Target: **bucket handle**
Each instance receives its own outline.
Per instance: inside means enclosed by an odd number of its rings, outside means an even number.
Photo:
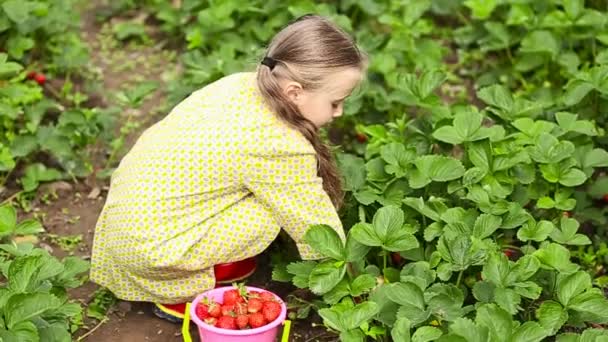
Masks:
[[[184,342],[193,342],[190,334],[190,307],[191,303],[186,303],[186,306],[181,330]],[[286,319],[283,323],[284,326],[282,335],[281,342],[289,342],[289,338],[291,326],[291,321]]]
[[[190,333],[190,307],[191,303],[187,302],[186,305],[184,316],[182,324],[182,328],[181,330],[184,342],[192,342],[192,339]]]

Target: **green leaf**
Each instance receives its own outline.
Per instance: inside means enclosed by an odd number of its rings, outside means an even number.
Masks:
[[[502,220],[500,217],[489,214],[482,214],[476,219],[473,231],[474,236],[481,239],[484,239],[490,236],[501,226]]]
[[[567,248],[558,244],[554,243],[549,243],[549,244],[534,252],[533,255],[537,257],[541,263],[541,267],[557,270],[558,272],[566,274],[570,274],[576,272],[579,268],[579,266],[570,262],[570,253]]]
[[[341,172],[344,177],[344,185],[346,190],[351,191],[355,191],[361,189],[365,185],[366,177],[365,161],[361,158],[350,154],[342,153],[338,155],[337,160],[337,164],[339,165]]]
[[[419,171],[432,181],[445,182],[462,177],[465,171],[464,167],[460,161],[449,157],[434,155],[426,155],[416,159],[415,164]]]
[[[506,286],[507,277],[510,271],[509,267],[508,258],[504,254],[500,253],[494,253],[489,255],[488,259],[483,267],[482,274],[484,280],[488,280],[499,286]]]
[[[347,330],[356,329],[364,323],[372,319],[379,311],[378,304],[372,301],[366,301],[345,312],[343,319],[344,325]]]
[[[543,327],[536,322],[530,321],[524,323],[516,329],[513,335],[512,340],[514,342],[539,342],[544,340],[548,335]]]
[[[55,322],[47,326],[42,327],[38,329],[40,336],[40,342],[68,342],[72,341],[70,332],[66,329],[65,325],[59,322]]]
[[[579,223],[575,219],[564,217],[562,217],[560,224],[561,229],[555,229],[551,234],[551,238],[555,241],[561,244],[578,245],[584,245],[591,244],[590,239],[585,235],[581,234],[577,234]]]
[[[0,78],[4,78],[12,76],[17,73],[23,69],[22,65],[19,64],[14,62],[7,62],[7,57],[6,53],[0,53]]]
[[[515,277],[515,281],[525,281],[532,277],[539,270],[540,266],[540,262],[535,256],[531,255],[523,255],[515,264],[511,270],[511,274]]]
[[[528,33],[521,42],[520,52],[537,53],[547,53],[553,58],[557,56],[560,50],[560,44],[551,31],[545,30],[539,30]]]
[[[375,214],[373,218],[373,226],[376,233],[378,237],[382,240],[384,240],[394,232],[399,230],[402,228],[404,221],[404,213],[399,207],[395,206],[386,206],[379,209]]]
[[[34,323],[30,321],[22,321],[14,326],[10,329],[10,333],[14,334],[15,338],[14,339],[6,338],[6,341],[39,341],[40,340],[38,329]],[[4,338],[1,334],[0,338]]]
[[[591,279],[588,273],[581,271],[575,273],[567,275],[559,274],[557,282],[557,296],[560,302],[563,306],[567,307],[571,299],[579,294],[583,293],[586,289],[591,288]]]
[[[509,211],[503,219],[502,224],[502,229],[512,229],[520,226],[527,221],[531,216],[522,206],[512,201],[509,205]]]
[[[439,329],[435,327],[427,326],[422,326],[424,327],[417,328],[412,337],[412,342],[426,342],[433,341],[437,339],[443,335],[443,332]]]
[[[308,288],[309,282],[309,278],[311,273],[317,264],[317,262],[313,261],[303,261],[299,262],[294,262],[290,263],[287,267],[287,272],[294,275],[293,280],[294,285],[299,288]]]
[[[553,199],[549,197],[545,196],[546,197],[541,197],[537,202],[536,207],[542,209],[551,209],[555,207],[555,203]]]
[[[382,242],[376,233],[372,224],[366,223],[357,223],[351,228],[350,232],[353,238],[357,240],[360,243],[367,246],[373,246],[371,247],[381,246]]]
[[[433,93],[432,92],[444,82],[447,76],[442,72],[437,70],[428,70],[423,73],[418,84],[418,94],[421,100],[423,100]]]
[[[14,157],[24,157],[35,151],[38,147],[38,143],[36,137],[29,135],[21,135],[17,136],[11,145],[11,152]]]
[[[566,106],[573,106],[577,104],[582,101],[585,96],[594,89],[594,86],[590,83],[586,81],[576,79],[572,79],[566,86],[566,89],[562,99]]]
[[[510,314],[494,304],[484,304],[477,309],[476,320],[478,324],[487,328],[489,332],[489,341],[510,341],[512,334],[512,328],[513,324]]]
[[[15,294],[6,303],[5,311],[6,323],[9,329],[13,327],[18,323],[32,319],[40,315],[49,310],[56,309],[61,306],[61,301],[51,294],[45,293],[30,293],[26,294]]]
[[[573,298],[568,305],[568,309],[577,311],[586,315],[588,321],[602,323],[608,322],[608,302],[602,290],[596,289],[589,290]]]
[[[434,282],[436,277],[436,273],[431,267],[429,263],[425,261],[417,261],[419,262],[409,263],[403,267],[400,274],[400,278],[401,282],[405,283],[410,282],[416,284],[423,291]]]
[[[518,310],[518,307],[521,301],[520,295],[513,290],[501,287],[496,287],[494,294],[494,299],[497,304],[504,310],[508,312],[512,315],[516,314]]]
[[[2,4],[2,8],[5,13],[8,17],[10,19],[15,23],[20,24],[24,22],[28,19],[30,10],[30,3],[25,2],[17,0],[7,0]]]
[[[487,19],[491,14],[499,3],[499,0],[467,0],[463,2],[465,6],[471,9],[473,18],[478,19]]]
[[[433,132],[432,136],[437,140],[454,145],[462,144],[463,140],[456,130],[453,126],[442,126]]]
[[[350,231],[349,232],[346,241],[345,251],[346,255],[346,262],[352,262],[356,261],[361,260],[366,256],[371,248],[359,242],[355,239]]]
[[[352,284],[350,285],[351,291],[350,289],[350,294],[355,297],[363,294],[369,292],[376,284],[376,278],[369,274],[362,274],[353,280]]]
[[[432,209],[430,206],[426,205],[422,197],[415,198],[413,197],[405,197],[402,202],[417,211],[421,214],[435,221],[439,221],[440,217],[439,213]]]
[[[18,224],[16,228],[14,233],[17,235],[30,235],[37,234],[45,231],[44,230],[44,229],[40,222],[34,219],[26,219],[28,220],[24,220]]]
[[[582,171],[578,169],[572,168],[561,174],[559,179],[559,183],[565,186],[572,187],[578,186],[584,183],[587,179],[587,175]]]
[[[359,329],[355,330],[344,331],[340,333],[340,341],[349,342],[365,342],[365,338],[366,338],[363,332]]]
[[[485,327],[476,325],[474,322],[467,318],[457,318],[450,326],[450,330],[455,334],[464,338],[466,342],[488,342],[488,329]]]
[[[511,94],[507,88],[501,85],[496,84],[480,89],[477,93],[477,97],[478,97],[487,104],[501,109],[507,112],[511,112],[514,102]]]
[[[494,293],[496,286],[492,283],[488,281],[481,281],[474,284],[473,289],[473,294],[475,298],[479,301],[489,303],[494,301]]]
[[[518,239],[525,242],[530,240],[535,241],[541,242],[546,240],[549,235],[556,230],[555,226],[552,222],[543,220],[537,223],[531,220],[525,224],[518,230],[517,235]]]
[[[314,225],[305,233],[304,241],[312,247],[317,252],[326,257],[344,261],[345,257],[344,245],[340,237],[334,229],[326,225]]]
[[[565,324],[569,317],[567,312],[560,304],[556,302],[551,300],[547,300],[542,303],[540,307],[536,311],[536,317],[543,328],[548,331],[549,335],[553,335]]]
[[[339,312],[339,311],[332,307],[333,308],[325,308],[318,310],[319,315],[323,318],[324,324],[333,329],[337,331],[346,331],[345,325],[342,320],[343,312]]]
[[[315,267],[310,274],[309,283],[309,287],[312,292],[318,295],[322,295],[332,290],[342,279],[346,271],[346,266],[344,265],[337,268],[334,261],[326,261],[315,266]]]
[[[13,233],[16,227],[17,221],[17,215],[16,211],[12,206],[8,205],[0,206],[0,237],[9,235]]]
[[[584,1],[582,0],[563,0],[563,6],[570,19],[575,19],[579,17],[584,9]]]
[[[608,167],[608,153],[605,149],[596,148],[586,153],[583,162],[583,168]]]
[[[410,333],[411,325],[410,321],[406,318],[398,318],[393,327],[391,331],[391,336],[393,339],[393,341],[410,342],[411,338]]]
[[[543,291],[541,287],[535,283],[531,281],[521,282],[512,284],[512,289],[518,294],[523,297],[531,299],[538,299]]]
[[[397,283],[389,284],[386,294],[390,300],[403,306],[408,306],[424,310],[425,308],[424,295],[422,291],[416,284],[412,283],[401,283]]]

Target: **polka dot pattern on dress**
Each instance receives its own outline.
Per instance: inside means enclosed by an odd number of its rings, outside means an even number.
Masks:
[[[223,78],[195,92],[179,104],[163,119],[144,132],[113,173],[107,199],[96,226],[92,256],[91,279],[114,292],[120,298],[126,300],[158,302],[169,304],[187,301],[216,284],[212,265],[240,260],[257,255],[267,248],[282,228],[293,238],[303,259],[321,258],[302,239],[311,224],[329,224],[344,240],[344,233],[338,216],[317,175],[317,164],[314,149],[302,135],[275,116],[264,103],[256,87],[254,73],[238,73]]]

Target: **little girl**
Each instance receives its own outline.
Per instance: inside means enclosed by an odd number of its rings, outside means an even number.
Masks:
[[[342,114],[344,101],[361,81],[367,66],[367,59],[348,35],[326,19],[312,14],[294,21],[275,36],[255,73],[239,73],[227,76],[195,92],[177,106],[162,120],[144,132],[113,174],[107,200],[96,226],[92,257],[91,279],[124,300],[154,302],[157,315],[177,321],[183,317],[184,304],[199,294],[214,287],[218,281],[230,282],[248,276],[255,268],[254,257],[264,251],[283,229],[294,239],[302,259],[320,259],[302,239],[312,224],[329,224],[344,240],[344,233],[337,212],[343,198],[340,177],[328,147],[320,139],[318,129]],[[238,262],[237,272],[217,278],[222,264]]]

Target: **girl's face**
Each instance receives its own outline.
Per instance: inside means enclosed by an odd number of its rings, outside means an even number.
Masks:
[[[356,68],[348,68],[328,75],[327,80],[327,84],[322,88],[315,90],[304,90],[298,83],[290,82],[286,87],[286,92],[289,97],[298,107],[302,115],[313,123],[316,127],[320,127],[330,122],[334,119],[342,115],[344,101],[351,93],[361,80],[362,76],[362,72]]]

